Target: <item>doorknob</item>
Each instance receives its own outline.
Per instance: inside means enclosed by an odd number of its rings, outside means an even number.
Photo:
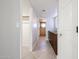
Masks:
[[[61,36],[62,36],[61,32],[60,35]]]

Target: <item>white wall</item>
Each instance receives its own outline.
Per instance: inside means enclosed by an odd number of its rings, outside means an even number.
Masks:
[[[23,36],[22,34],[23,39],[23,43],[22,41],[23,45],[24,46],[25,46],[29,48],[31,49],[29,50],[32,50],[37,42],[38,36],[38,19],[35,12],[34,11],[34,10],[31,5],[29,1],[30,0],[23,0],[23,1],[22,5],[23,4],[22,8],[24,9],[22,10],[23,12],[22,16],[29,16],[29,20],[25,23],[22,24],[22,32]],[[28,28],[28,29],[27,30],[27,28]]]
[[[19,2],[20,4],[20,0],[0,0],[0,59],[20,59],[20,31],[18,30],[20,30],[18,26],[20,25],[18,24],[20,19],[19,20],[20,16],[19,18],[20,14],[19,16],[20,12],[19,10],[21,9],[19,8],[20,6]]]
[[[46,26],[47,30],[50,31],[55,32],[56,30],[57,25],[58,26],[57,24],[58,22],[57,23],[58,19],[57,15],[58,17],[58,12],[56,11],[58,11],[57,7],[59,6],[57,6],[54,13],[53,13],[47,17],[45,18],[47,19]],[[57,4],[59,3],[57,2],[56,2]],[[55,20],[56,20],[56,21],[55,22]]]
[[[31,51],[32,51],[32,31],[31,20],[32,8],[31,4],[30,4],[29,0],[22,0],[22,16],[29,16],[28,20],[26,21],[22,21],[22,28],[21,26],[22,30],[22,47],[26,47],[27,48]]]
[[[58,16],[56,16],[55,18],[54,16],[55,26],[55,31],[57,31],[58,27],[59,19],[58,21]]]
[[[47,30],[50,31],[54,32],[55,30],[55,23],[53,18],[51,17],[50,16],[47,20],[46,25]]]
[[[39,29],[38,24],[39,26],[39,20],[37,16],[36,15],[35,11],[33,9],[32,12],[32,18],[31,16],[32,24],[32,42],[33,50],[36,45],[38,41],[39,37]]]
[[[50,17],[46,18],[46,38],[48,41],[48,31],[54,32],[57,33],[58,23],[57,11],[56,14]]]
[[[32,7],[29,1],[30,0],[22,0],[22,9],[23,13],[22,16],[30,16],[31,12],[30,12]]]
[[[78,50],[76,49],[78,49],[77,44],[77,39],[78,41],[77,36],[76,30],[77,22],[77,0],[59,0],[59,21],[58,34],[58,59],[79,59],[77,58],[78,54],[77,55]],[[59,35],[62,34],[62,36]]]

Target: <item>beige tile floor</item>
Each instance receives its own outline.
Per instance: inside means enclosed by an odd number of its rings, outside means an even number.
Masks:
[[[23,50],[23,54],[21,55],[23,55],[22,59],[57,59],[55,54],[51,46],[47,40],[45,40],[45,37],[40,37],[40,38],[39,42],[34,50],[33,52],[32,50],[32,52],[28,50],[28,49],[24,47]]]
[[[22,59],[36,59],[36,58],[32,52],[27,49],[29,48],[23,47],[22,52]]]

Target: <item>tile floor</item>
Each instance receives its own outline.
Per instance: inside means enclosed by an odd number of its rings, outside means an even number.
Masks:
[[[23,55],[22,59],[57,59],[55,54],[51,46],[47,40],[45,40],[45,37],[40,37],[40,38],[39,42],[34,50],[33,52],[32,50],[32,52],[28,50],[28,49],[24,47],[23,50],[23,54],[21,55]]]

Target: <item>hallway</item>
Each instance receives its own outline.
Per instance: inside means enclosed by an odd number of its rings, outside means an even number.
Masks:
[[[51,46],[47,40],[46,41],[44,37],[40,37],[40,39],[36,47],[33,52],[28,51],[27,48],[24,48],[23,53],[24,57],[23,55],[23,59],[56,59],[56,56]]]
[[[54,0],[45,0],[47,1],[43,0],[44,1],[40,0],[39,1],[35,0],[36,1],[32,0],[28,1],[30,0],[21,0],[23,1],[22,4],[23,4],[22,7],[23,5],[22,10],[23,8],[22,13],[22,20],[23,18],[22,25],[22,35],[23,33],[22,38],[22,59],[58,59],[56,58],[57,56],[55,54],[53,49],[47,39],[48,39],[48,34],[49,36],[48,31],[55,32],[57,31],[57,25],[56,27],[58,19],[57,18],[58,14],[57,16],[57,5],[58,1],[56,0],[52,1]],[[39,36],[46,36],[46,38],[44,37],[40,37],[39,39]]]
[[[45,37],[40,37],[40,39],[37,47],[35,51],[33,51],[33,53],[36,57],[38,59],[56,59],[56,56],[51,46],[47,40],[45,40]]]

